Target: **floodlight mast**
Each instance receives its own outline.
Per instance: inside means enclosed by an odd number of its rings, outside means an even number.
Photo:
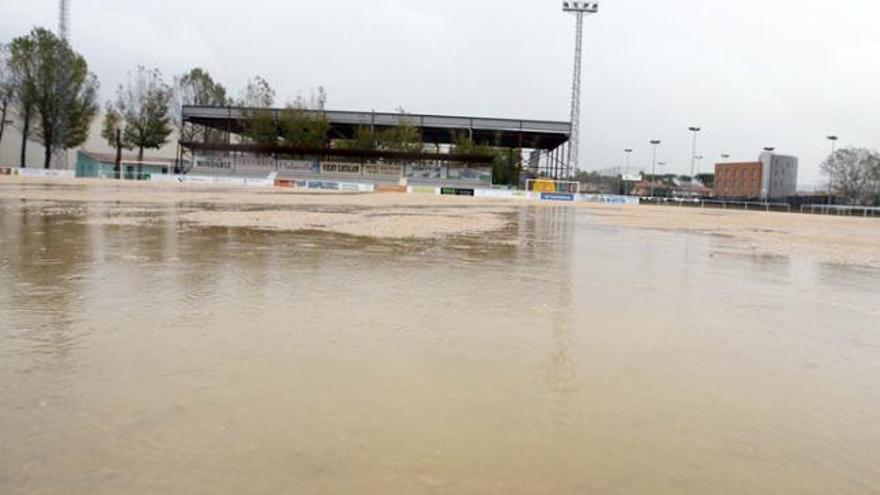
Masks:
[[[59,0],[59,24],[58,35],[62,40],[69,41],[69,33],[70,11],[69,0]]]
[[[563,12],[575,14],[576,20],[575,48],[571,106],[571,134],[566,175],[570,175],[572,171],[577,172],[578,167],[580,135],[581,99],[583,39],[583,31],[584,15],[598,14],[599,3],[594,1],[563,1]]]

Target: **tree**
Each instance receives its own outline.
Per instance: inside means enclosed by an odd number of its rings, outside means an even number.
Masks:
[[[163,82],[161,74],[158,69],[149,69],[141,66],[128,74],[128,83],[118,86],[116,102],[107,102],[102,136],[115,146],[116,129],[120,128],[122,132],[122,144],[125,149],[138,149],[138,160],[143,161],[144,149],[159,149],[167,142],[172,130],[169,104],[173,95],[172,89]],[[139,165],[138,174],[142,171]]]
[[[248,82],[238,101],[239,106],[243,107],[243,113],[245,118],[244,131],[244,137],[254,143],[260,145],[270,145],[277,144],[280,131],[279,126],[274,113],[271,109],[275,102],[276,93],[265,79],[260,76],[256,76]]]
[[[498,148],[494,150],[493,165],[493,183],[501,185],[518,185],[520,180],[522,159],[521,149]]]
[[[325,145],[331,125],[329,121],[323,113],[317,113],[301,106],[303,102],[299,100],[297,104],[289,105],[281,112],[278,124],[280,135],[287,145],[296,147],[319,148]]]
[[[370,126],[359,126],[355,129],[354,138],[349,140],[339,140],[334,144],[341,149],[346,149],[366,151],[372,151],[378,149],[380,137],[380,133]]]
[[[35,76],[36,52],[36,44],[32,36],[23,36],[13,40],[9,47],[9,57],[8,61],[9,81],[11,85],[11,102],[18,116],[22,132],[20,159],[20,167],[26,167],[27,143],[30,136],[30,128],[35,118],[36,108],[36,85]]]
[[[33,68],[35,91],[34,107],[38,122],[35,134],[41,139],[44,150],[44,168],[50,168],[52,155],[57,151],[63,151],[80,145],[87,140],[91,123],[98,111],[97,99],[98,85],[96,76],[88,71],[88,65],[83,57],[71,49],[67,42],[49,31],[38,27],[29,34],[34,41],[36,58]]]
[[[402,108],[398,108],[401,117],[399,126],[390,127],[381,132],[379,136],[379,148],[387,151],[404,152],[421,152],[423,148],[421,134],[419,130],[408,116],[407,112]]]
[[[186,105],[203,106],[225,106],[232,103],[228,97],[226,89],[222,84],[215,82],[210,73],[203,69],[197,67],[175,78],[174,87],[174,104],[172,108],[173,119],[182,141],[193,141],[197,134],[194,130],[184,128],[182,117],[182,107]],[[205,128],[204,133],[204,142],[215,142],[222,139],[222,132]]]
[[[9,46],[4,44],[0,44],[0,144],[4,134],[8,112],[12,99],[14,87],[12,83],[11,73],[9,67]]]
[[[862,148],[849,147],[838,150],[821,164],[821,170],[829,179],[835,195],[844,198],[848,204],[870,205],[875,203],[880,195],[880,155],[875,151]]]
[[[276,94],[267,80],[260,76],[254,76],[248,83],[239,99],[239,105],[243,107],[264,109],[273,107],[275,102]]]
[[[97,112],[96,102],[98,86],[96,77],[89,72],[85,59],[70,48],[66,42],[44,28],[34,28],[28,35],[14,39],[9,48],[8,68],[11,99],[21,120],[22,136],[21,165],[26,166],[26,146],[32,132],[41,140],[45,151],[44,166],[49,169],[53,153],[81,145],[87,138],[90,124]],[[37,126],[32,131],[31,126],[36,122]]]
[[[706,187],[710,189],[714,187],[715,179],[715,173],[704,173],[696,175],[696,179],[703,183]]]

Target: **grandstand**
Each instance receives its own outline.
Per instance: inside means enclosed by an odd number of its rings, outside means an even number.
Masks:
[[[181,140],[178,162],[188,164],[180,171],[192,175],[263,177],[274,174],[283,179],[323,179],[380,184],[434,185],[458,187],[490,187],[492,183],[492,158],[482,154],[457,154],[455,144],[464,137],[475,145],[520,150],[520,166],[532,175],[558,179],[569,177],[565,161],[572,125],[562,122],[368,112],[350,112],[306,110],[305,115],[325,118],[329,126],[323,146],[307,148],[288,145],[279,140],[277,144],[254,144],[246,136],[248,126],[254,115],[271,115],[276,122],[282,118],[283,109],[250,109],[234,107],[183,106],[182,113],[185,140]],[[404,125],[415,128],[420,140],[415,151],[402,152],[379,149],[353,149],[349,146],[341,147],[338,143],[354,139],[359,129],[387,130]]]

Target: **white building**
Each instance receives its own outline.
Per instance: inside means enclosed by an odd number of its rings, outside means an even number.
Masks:
[[[798,158],[793,156],[781,155],[770,152],[761,153],[760,160],[762,164],[761,200],[774,200],[783,199],[789,196],[795,196],[797,192],[798,170]]]

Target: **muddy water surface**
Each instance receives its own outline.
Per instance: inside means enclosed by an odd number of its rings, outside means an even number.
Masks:
[[[35,202],[0,200],[0,494],[25,494],[524,493],[585,494],[872,494],[880,489],[880,272],[787,258],[750,256],[727,238],[606,226],[586,210],[519,206],[503,214],[508,227],[495,235],[446,236],[436,241],[379,240],[318,232],[272,232],[191,224],[185,220],[194,208],[169,205],[120,206],[112,204]]]

